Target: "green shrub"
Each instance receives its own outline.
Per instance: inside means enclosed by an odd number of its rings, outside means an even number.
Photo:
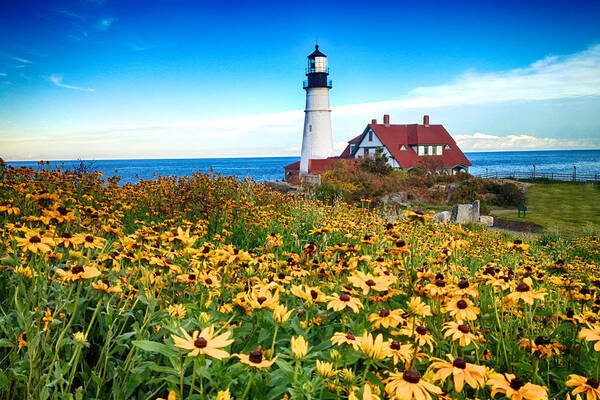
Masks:
[[[326,181],[323,182],[315,189],[314,194],[317,199],[325,203],[332,204],[337,200],[343,200],[347,201],[350,197],[350,193],[338,185]]]

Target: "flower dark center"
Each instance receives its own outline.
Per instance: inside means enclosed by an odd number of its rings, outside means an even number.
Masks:
[[[57,210],[60,214],[64,216],[65,215],[68,213],[68,210],[64,207],[61,206],[57,208]]]
[[[342,301],[346,302],[350,301],[350,296],[346,294],[343,294],[338,298]]]
[[[417,371],[413,369],[409,369],[403,373],[403,379],[408,382],[411,383],[415,384],[419,382],[420,380],[420,375]]]
[[[457,368],[464,369],[466,368],[466,361],[461,357],[457,357],[453,362],[453,366]]]
[[[206,339],[202,337],[198,337],[194,342],[194,346],[201,349],[206,347],[208,342],[207,341]]]
[[[110,281],[106,279],[102,279],[101,282],[105,284],[108,287],[110,287]]]
[[[394,340],[394,341],[391,342],[390,347],[390,348],[394,350],[398,350],[402,347],[401,346],[399,342]]]
[[[78,266],[73,267],[71,270],[72,273],[75,274],[83,273],[84,272],[84,268],[83,267],[78,265]]]
[[[85,241],[89,243],[93,243],[94,241],[94,237],[92,235],[88,235],[85,237]]]
[[[440,279],[436,279],[435,282],[435,284],[436,286],[441,288],[446,286],[446,285],[445,281]]]
[[[465,289],[469,287],[469,283],[466,279],[462,279],[458,284],[458,287],[461,289]]]
[[[522,240],[518,239],[516,239],[515,241],[514,239],[514,244],[517,245],[519,245],[523,243]]]
[[[263,356],[262,351],[258,350],[254,350],[256,351],[252,351],[249,355],[249,359],[252,363],[259,364],[262,362],[263,358]]]
[[[403,240],[399,240],[401,241],[396,242],[396,246],[399,247],[404,247],[406,244],[407,243]]]
[[[278,276],[279,279],[283,279],[285,278],[285,274],[283,273],[279,273]]]
[[[68,239],[72,238],[72,234],[68,233],[69,232],[65,232],[62,234],[62,238],[64,238]]]
[[[468,306],[467,302],[464,300],[462,299],[457,302],[457,307],[460,309],[466,309]]]
[[[470,332],[470,329],[468,325],[462,324],[460,325],[458,325],[457,329],[461,332],[465,334]]]
[[[267,299],[266,297],[262,296],[261,296],[257,298],[257,300],[259,304],[263,304]]]
[[[29,240],[30,243],[39,243],[41,242],[41,238],[39,236],[35,235],[36,236],[32,236]]]
[[[526,283],[522,282],[517,286],[516,290],[519,292],[526,292],[530,290],[530,288]]]
[[[357,338],[352,334],[347,334],[346,337],[349,340],[354,340]]]
[[[193,281],[194,280],[196,279],[196,275],[194,274],[189,274],[188,277],[188,279]]]
[[[420,326],[416,328],[416,332],[421,335],[425,335],[427,333],[427,329],[423,326]]]
[[[593,388],[594,389],[598,389],[598,388],[600,384],[595,378],[589,378],[591,379],[587,379],[586,384]]]
[[[367,280],[365,283],[366,285],[371,287],[376,285],[375,281],[371,279]]]
[[[382,309],[379,313],[379,316],[382,317],[386,317],[390,315],[390,311],[386,309]]]
[[[207,285],[211,285],[213,282],[213,280],[211,278],[207,278],[206,280],[205,278],[205,282]]]
[[[318,296],[318,292],[314,290],[311,290],[310,293],[312,299],[315,300]]]
[[[511,380],[510,385],[511,388],[517,391],[526,384],[525,383],[520,377],[515,377],[515,378]]]

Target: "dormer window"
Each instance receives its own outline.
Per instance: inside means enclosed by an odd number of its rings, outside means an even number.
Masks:
[[[373,141],[373,133],[374,132],[370,131],[369,130],[368,139],[370,142]]]
[[[401,151],[406,151],[407,149],[405,145],[401,145],[400,150]]]
[[[444,148],[446,150],[450,150],[451,149],[450,145],[446,144]]]

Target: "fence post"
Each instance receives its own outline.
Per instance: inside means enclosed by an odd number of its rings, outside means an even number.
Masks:
[[[573,177],[573,181],[576,181],[576,166],[572,167],[574,168]]]
[[[488,168],[484,169],[486,170],[486,178],[488,178]]]
[[[536,175],[536,166],[534,163],[533,168],[533,179],[535,179]]]
[[[551,176],[551,180],[554,180],[554,176],[553,178],[554,173],[552,172]]]

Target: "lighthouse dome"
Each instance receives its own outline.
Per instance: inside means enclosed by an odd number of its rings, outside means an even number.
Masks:
[[[315,45],[315,50],[307,57],[309,58],[313,58],[313,59],[317,57],[327,57],[326,55],[319,50],[319,46],[317,45]]]

